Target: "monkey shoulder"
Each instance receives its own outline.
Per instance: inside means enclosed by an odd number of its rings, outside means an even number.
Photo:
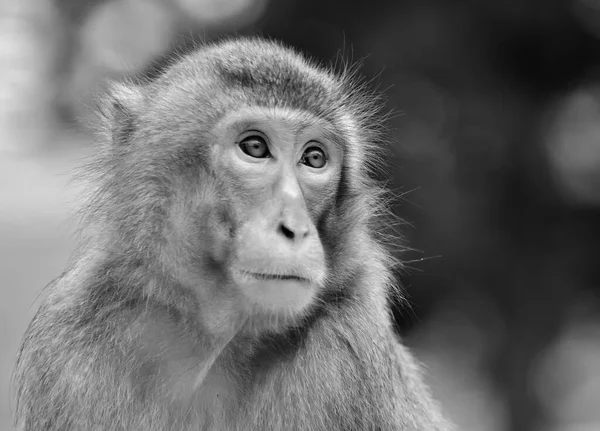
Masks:
[[[394,336],[391,326],[381,322],[374,325],[367,322],[373,317],[363,312],[357,314],[353,310],[322,317],[308,327],[293,331],[284,337],[273,337],[263,342],[253,358],[256,373],[248,395],[245,423],[248,429],[266,429],[393,430],[447,430],[435,413],[437,408],[426,389],[420,382],[420,370],[409,351]],[[272,412],[287,412],[277,416]]]
[[[180,410],[185,410],[185,406],[166,404],[159,401],[175,386],[180,391],[186,390],[179,380],[172,381],[172,375],[180,376],[189,364],[180,359],[192,356],[185,342],[185,334],[165,311],[142,303],[142,298],[125,298],[117,296],[111,285],[91,283],[77,288],[72,285],[85,279],[66,273],[54,282],[47,297],[28,327],[18,356],[15,371],[16,405],[16,419],[23,421],[24,430],[73,430],[170,429],[173,423],[183,423],[187,414],[173,415]]]

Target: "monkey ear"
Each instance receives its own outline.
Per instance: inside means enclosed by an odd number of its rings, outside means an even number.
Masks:
[[[125,84],[119,83],[111,85],[107,97],[101,103],[100,108],[100,112],[102,119],[104,132],[107,136],[107,140],[114,146],[119,146],[128,143],[136,127],[137,113],[141,111],[141,106],[143,102],[143,96],[138,86],[131,84]]]

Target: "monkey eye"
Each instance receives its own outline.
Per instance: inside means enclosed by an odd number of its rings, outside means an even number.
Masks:
[[[327,161],[325,154],[323,150],[317,147],[309,147],[302,156],[301,162],[306,165],[318,169],[324,167]]]
[[[270,153],[265,139],[260,136],[256,135],[252,135],[243,139],[239,144],[242,151],[246,154],[254,158],[265,158],[270,157]]]

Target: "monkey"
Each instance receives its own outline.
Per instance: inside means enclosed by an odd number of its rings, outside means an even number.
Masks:
[[[386,210],[385,189],[373,173],[384,140],[380,101],[351,68],[338,72],[275,40],[248,36],[207,43],[175,58],[154,80],[132,79],[115,84],[99,102],[98,155],[84,170],[90,177],[89,199],[83,207],[82,225],[85,232],[66,270],[48,286],[49,293],[27,329],[17,359],[14,376],[16,404],[15,420],[25,431],[119,430],[420,430],[443,431],[451,429],[426,384],[419,364],[393,330],[387,296],[393,284],[391,255],[380,235]]]

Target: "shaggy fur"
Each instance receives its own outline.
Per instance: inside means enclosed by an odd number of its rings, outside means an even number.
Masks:
[[[363,90],[351,72],[338,75],[319,67],[280,44],[259,39],[236,39],[205,47],[179,58],[155,81],[118,84],[101,104],[100,155],[86,170],[93,180],[93,197],[84,210],[84,227],[89,231],[65,272],[48,286],[51,292],[26,331],[16,368],[17,420],[26,431],[115,430],[163,431],[168,430],[442,430],[449,429],[423,383],[418,365],[393,334],[386,296],[391,285],[391,258],[379,240],[379,216],[385,212],[380,186],[370,177],[371,162],[377,159],[381,119],[374,96]],[[343,149],[343,164],[335,194],[313,218],[326,255],[326,279],[314,304],[299,316],[246,315],[238,320],[224,268],[238,224],[224,181],[211,163],[212,127],[227,113],[243,108],[269,109],[272,114],[306,112],[327,122]]]

